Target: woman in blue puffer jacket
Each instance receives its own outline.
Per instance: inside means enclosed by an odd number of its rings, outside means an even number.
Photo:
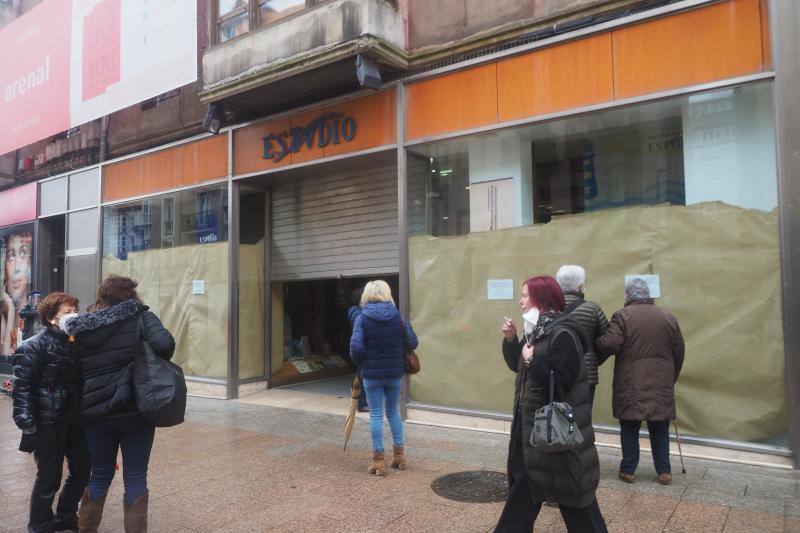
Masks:
[[[403,328],[405,328],[408,348],[417,349],[418,340],[410,324],[402,318],[394,303],[389,285],[385,281],[377,280],[366,284],[361,300],[362,314],[355,321],[350,347],[351,358],[360,366],[363,385],[366,391],[370,412],[370,425],[373,448],[373,457],[368,468],[368,473],[383,476],[385,471],[383,439],[383,425],[384,397],[386,404],[386,413],[393,439],[393,456],[391,466],[402,470],[406,467],[402,421],[399,414],[398,407],[404,374],[404,341]]]

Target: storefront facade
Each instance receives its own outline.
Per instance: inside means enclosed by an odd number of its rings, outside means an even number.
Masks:
[[[582,264],[589,274],[587,297],[600,303],[609,316],[621,306],[625,275],[658,275],[661,293],[657,303],[677,315],[687,342],[687,359],[677,392],[682,431],[700,438],[781,453],[796,445],[788,428],[797,408],[788,401],[795,377],[785,369],[793,353],[784,338],[787,263],[781,237],[785,225],[776,154],[776,108],[767,1],[729,0],[681,10],[664,8],[386,84],[383,89],[326,101],[100,165],[99,205],[60,211],[100,230],[96,249],[67,235],[66,257],[94,259],[96,278],[113,272],[138,278],[142,296],[177,338],[177,356],[196,393],[232,399],[271,386],[350,371],[347,361],[348,310],[352,291],[368,279],[387,278],[418,333],[424,371],[410,380],[407,417],[430,422],[438,415],[481,417],[501,429],[511,410],[514,381],[498,354],[502,316],[516,316],[520,283],[529,276],[554,273],[561,264]],[[610,413],[611,361],[603,367],[595,410],[596,424],[615,426]]]

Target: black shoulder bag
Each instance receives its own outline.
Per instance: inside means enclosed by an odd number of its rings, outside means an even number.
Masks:
[[[133,386],[136,403],[138,410],[142,416],[156,427],[169,427],[177,425],[184,421],[187,397],[187,389],[183,372],[181,367],[157,355],[145,337],[142,314],[139,314],[136,333],[137,349],[134,360],[133,369]]]

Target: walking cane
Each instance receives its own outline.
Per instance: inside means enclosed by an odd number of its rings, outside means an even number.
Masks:
[[[681,461],[682,473],[686,475],[686,468],[685,470],[684,460],[682,452],[680,440],[676,419],[674,419],[673,422],[674,429],[676,437],[676,441],[678,446],[680,461]]]

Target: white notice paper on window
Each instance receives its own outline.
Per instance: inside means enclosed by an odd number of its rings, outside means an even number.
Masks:
[[[660,298],[660,275],[625,275],[625,284],[627,285],[630,280],[637,278],[639,278],[646,282],[648,286],[651,298]]]
[[[487,300],[514,300],[514,285],[512,279],[491,279],[487,281]]]
[[[192,294],[195,295],[204,295],[205,293],[205,281],[203,280],[194,280],[193,283],[192,290]]]

